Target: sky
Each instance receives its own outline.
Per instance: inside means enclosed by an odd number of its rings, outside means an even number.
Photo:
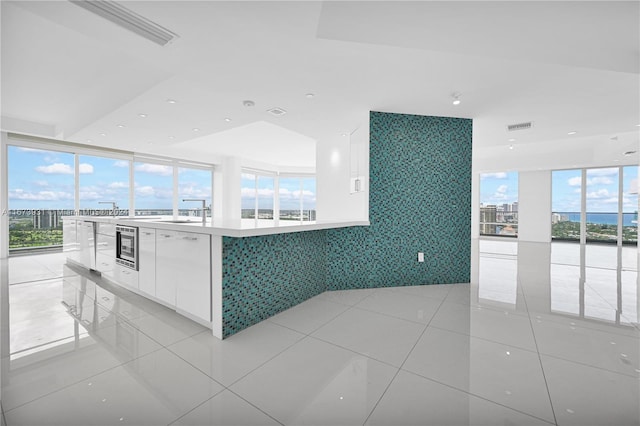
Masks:
[[[480,202],[485,205],[494,205],[511,204],[518,201],[518,172],[497,172],[495,173],[484,173],[480,175]]]
[[[9,206],[10,210],[33,209],[74,209],[74,154],[9,146],[8,151],[9,173]],[[79,155],[80,208],[111,209],[110,204],[100,204],[99,201],[115,201],[120,209],[129,208],[129,162],[110,158]],[[134,163],[135,191],[136,208],[145,209],[172,209],[173,173],[173,166],[142,163]],[[211,172],[197,169],[180,168],[178,176],[179,198],[204,198],[211,204]],[[180,208],[196,208],[198,204],[179,202]]]
[[[73,211],[74,207],[74,154],[12,146],[8,146],[9,175],[9,206],[10,210],[52,209]],[[99,201],[115,201],[120,209],[127,209],[129,205],[129,162],[110,158],[79,155],[80,209],[111,209],[110,204],[100,204]],[[173,179],[173,166],[135,162],[134,167],[135,206],[139,209],[172,209]],[[182,202],[183,198],[205,199],[207,206],[211,204],[212,175],[210,171],[190,168],[179,168],[178,179],[179,208],[198,208],[199,204],[192,202]],[[300,178],[290,178],[280,177],[280,199],[281,209],[299,209],[301,193],[305,209],[315,209],[316,191],[315,178],[304,178],[302,193],[300,189]],[[273,178],[260,177],[258,183],[259,208],[273,209]],[[255,181],[243,175],[241,192],[242,196],[242,208],[254,208]]]
[[[595,168],[587,170],[586,194],[587,206],[587,212],[617,212],[618,202],[619,167],[610,168]],[[552,171],[552,212],[580,212],[581,183],[581,169]],[[497,172],[481,174],[480,191],[480,202],[486,205],[491,204],[499,205],[506,203],[512,203],[518,200],[518,172]],[[623,168],[623,212],[632,213],[638,211],[638,166],[628,166]]]
[[[613,213],[618,211],[619,167],[609,168],[587,169],[586,189],[587,212],[604,212]],[[580,212],[580,200],[582,188],[581,175],[581,170],[564,170],[552,172],[552,211],[557,212]],[[638,186],[638,166],[628,166],[623,168],[623,211],[631,213],[638,211],[638,200],[637,196]]]
[[[316,187],[315,178],[284,177],[280,177],[279,182],[280,206],[280,210],[293,210],[300,209],[300,199],[302,195],[303,206],[303,210],[314,210],[316,206]],[[258,180],[256,185],[255,175],[246,173],[242,174],[241,185],[241,199],[242,209],[250,209],[255,208],[255,198],[257,192],[259,209],[272,209],[275,190],[274,185],[274,178],[267,176],[258,176]],[[300,187],[302,180],[302,191]]]

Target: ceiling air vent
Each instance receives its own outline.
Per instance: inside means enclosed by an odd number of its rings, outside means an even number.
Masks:
[[[275,116],[281,116],[285,114],[286,114],[286,110],[283,109],[278,107],[275,107],[268,110],[266,111],[268,112]]]
[[[508,125],[507,128],[508,131],[526,130],[532,128],[533,126],[533,122],[523,122],[525,123],[520,123]]]
[[[174,40],[178,36],[165,28],[137,14],[113,1],[107,0],[68,0],[72,3],[139,35],[161,46],[164,46]]]

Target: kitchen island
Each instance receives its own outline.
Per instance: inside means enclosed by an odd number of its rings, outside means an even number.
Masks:
[[[328,223],[285,224],[277,225],[271,221],[239,220],[234,222],[214,220],[203,223],[199,217],[134,217],[68,216],[63,219],[64,251],[69,261],[100,273],[104,277],[117,284],[164,305],[189,318],[212,329],[213,335],[219,338],[226,337],[295,305],[326,290],[327,243],[326,230],[339,228],[369,225],[367,221]],[[126,228],[138,231],[134,249],[135,268],[118,258],[125,258],[130,243],[115,234]]]

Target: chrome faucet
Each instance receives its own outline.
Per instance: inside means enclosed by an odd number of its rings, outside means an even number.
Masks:
[[[194,201],[198,202],[202,202],[202,210],[201,208],[202,214],[202,223],[204,227],[206,224],[207,215],[206,213],[208,209],[206,205],[206,200],[204,199],[184,199],[181,201],[185,202]]]
[[[112,206],[112,213],[113,217],[116,217],[116,212],[118,209],[116,202],[112,201],[100,201],[102,202],[98,202],[98,204],[111,204]]]

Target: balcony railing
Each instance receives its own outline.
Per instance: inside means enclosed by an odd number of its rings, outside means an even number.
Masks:
[[[509,237],[513,238],[517,237],[518,231],[518,222],[480,222],[480,236],[488,236]]]

